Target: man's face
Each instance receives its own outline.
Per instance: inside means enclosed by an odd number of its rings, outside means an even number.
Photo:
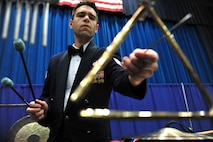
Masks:
[[[73,29],[74,33],[75,34],[77,38],[82,39],[82,38],[88,40],[92,38],[97,30],[98,30],[98,26],[97,22],[98,18],[96,13],[93,8],[89,7],[91,6],[84,5],[80,7],[76,10],[74,17],[70,21],[70,28]]]

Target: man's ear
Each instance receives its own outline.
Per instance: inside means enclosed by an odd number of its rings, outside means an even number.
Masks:
[[[71,18],[69,24],[70,29],[74,29],[72,27],[73,21]]]
[[[97,33],[99,26],[99,24],[96,24],[96,29],[95,33]]]

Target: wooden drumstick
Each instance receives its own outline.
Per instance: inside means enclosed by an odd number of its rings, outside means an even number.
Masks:
[[[4,23],[3,28],[2,37],[3,39],[7,38],[9,26],[10,20],[11,10],[12,6],[12,2],[13,1],[9,0],[7,1],[6,2],[6,10],[4,19]]]
[[[25,2],[25,8],[26,14],[25,15],[24,30],[23,39],[24,41],[28,41],[29,30],[30,18],[30,6],[31,6],[30,2],[26,1]]]
[[[21,15],[22,7],[22,3],[18,0],[16,3],[16,10],[17,8],[16,17],[15,27],[14,30],[15,28],[14,35],[14,40],[18,39],[19,37],[20,26],[21,20]]]

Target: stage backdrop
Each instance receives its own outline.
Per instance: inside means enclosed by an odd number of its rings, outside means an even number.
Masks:
[[[28,39],[25,43],[26,47],[23,54],[31,79],[32,84],[43,84],[46,70],[51,56],[67,49],[68,44],[73,44],[73,32],[69,29],[69,24],[72,8],[68,7],[51,5],[49,11],[47,41],[47,46],[42,46],[44,19],[44,5],[39,4],[38,15],[36,22],[35,44],[31,44],[30,39],[32,36],[33,25],[32,18],[34,9],[32,4],[30,8],[29,34]],[[204,30],[207,29],[205,25],[190,24],[186,23],[174,32],[174,36],[181,48],[183,52],[189,60],[203,83],[213,83],[213,77],[212,75],[213,71],[212,60],[209,60],[208,56],[213,54],[211,40]],[[15,84],[26,84],[28,83],[21,58],[20,53],[15,50],[13,45],[14,37],[14,32],[16,28],[19,28],[20,32],[18,37],[23,39],[23,37],[25,26],[26,11],[24,6],[22,6],[20,26],[17,27],[16,22],[17,22],[16,18],[17,14],[16,3],[13,3],[12,6],[10,20],[8,24],[9,28],[7,38],[0,38],[0,52],[1,56],[0,71],[0,79],[6,76],[11,78]],[[182,82],[187,83],[194,83],[180,59],[165,39],[164,39],[153,48],[158,52],[160,58],[159,63],[159,68],[151,79],[148,80],[149,83],[178,83]],[[122,56],[127,56],[136,48],[147,48],[157,40],[162,37],[162,32],[158,26],[152,18],[148,17],[143,21],[137,21],[135,25],[127,36],[123,43],[121,43],[119,50]],[[107,47],[112,41],[116,35],[123,27],[130,18],[122,14],[101,12],[100,11],[99,22],[99,29],[93,40],[99,47]],[[5,21],[6,7],[4,4],[1,9],[0,18],[0,27],[5,27]],[[168,21],[163,19],[166,25],[170,29],[180,19],[186,15],[181,15],[181,18],[176,21]],[[208,27],[208,31],[211,33],[213,27]],[[4,30],[0,28],[0,33],[2,34]],[[200,40],[205,38],[205,44]],[[197,26],[201,27],[197,31]],[[190,21],[194,19],[194,15],[193,17]]]

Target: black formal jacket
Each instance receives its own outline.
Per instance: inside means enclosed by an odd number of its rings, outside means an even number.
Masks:
[[[39,122],[41,125],[48,126],[50,129],[49,141],[52,142],[62,131],[68,131],[63,133],[70,137],[73,137],[73,140],[79,141],[85,141],[89,142],[99,138],[104,137],[110,136],[109,121],[104,119],[99,120],[87,119],[79,117],[79,111],[86,108],[108,108],[109,100],[112,89],[126,96],[138,99],[143,99],[145,95],[146,89],[146,81],[142,82],[139,86],[135,87],[130,84],[127,73],[122,69],[120,65],[116,63],[113,58],[104,69],[101,77],[103,82],[94,82],[87,93],[86,93],[85,97],[78,102],[77,103],[69,102],[65,112],[63,110],[64,99],[67,80],[69,65],[71,57],[68,56],[68,51],[65,51],[54,56],[50,60],[44,86],[40,99],[44,100],[49,104],[49,109],[47,113],[46,118]],[[93,65],[99,58],[102,54],[106,48],[99,48],[92,42],[90,42],[84,53],[71,90],[73,92],[78,86],[81,81],[87,74],[91,69]]]

